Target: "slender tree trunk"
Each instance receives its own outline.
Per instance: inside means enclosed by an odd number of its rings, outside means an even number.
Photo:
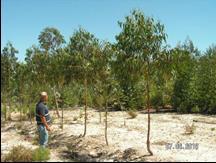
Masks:
[[[19,102],[19,108],[20,108],[20,121],[22,121],[22,104],[21,104],[21,101]],[[21,100],[21,99],[20,99]]]
[[[148,116],[148,124],[147,139],[147,149],[150,155],[154,155],[153,154],[150,148],[150,84],[149,79],[150,71],[149,62],[148,60],[147,70],[148,68],[147,72],[148,70],[147,75],[147,87],[146,85],[147,89],[147,102]]]
[[[5,123],[7,120],[7,104],[5,100],[4,104],[4,108],[5,112],[4,111]]]
[[[20,91],[20,95],[19,98],[20,96],[19,101],[20,106],[19,104],[20,110],[20,121],[22,121],[23,117],[22,118],[23,114],[22,115],[23,112],[23,108],[22,110],[23,105],[22,92],[22,86],[21,84]]]
[[[82,112],[81,108],[83,107],[80,107],[79,117],[81,121],[82,116]]]
[[[11,103],[9,97],[8,100],[8,120],[11,120]]]
[[[7,102],[8,100],[7,105],[9,106],[6,106],[6,111],[8,108],[8,117],[6,115],[6,120],[8,118],[8,120],[11,120],[11,115],[10,111],[11,107],[10,109],[11,105],[10,100],[11,97],[10,92],[10,72],[9,70],[9,74],[8,77],[9,75],[8,82],[8,93]]]
[[[106,144],[108,147],[108,143],[107,132],[107,126],[108,128],[107,119],[108,114],[107,107],[107,100],[105,103],[105,136]]]
[[[100,120],[99,118],[99,123],[101,123],[101,118],[102,120],[101,116],[102,118],[101,114],[101,110],[99,108],[99,114]]]
[[[64,110],[62,106],[62,111],[61,124],[61,128],[63,131],[63,125],[64,121],[63,123],[64,119]]]
[[[32,120],[31,109],[31,104],[30,103],[32,102],[28,101],[29,114],[30,123],[32,124]]]
[[[56,113],[58,118],[60,118],[59,110],[58,103],[56,96],[56,92],[54,87],[54,95],[56,107]]]
[[[165,82],[165,94],[167,98],[168,96],[168,79],[166,77]],[[166,104],[165,103],[165,105],[166,105]]]
[[[126,128],[126,109],[123,113],[124,121],[124,125]]]
[[[86,77],[84,81],[85,89],[85,119],[84,128],[84,132],[83,137],[85,137],[87,128],[87,81]]]

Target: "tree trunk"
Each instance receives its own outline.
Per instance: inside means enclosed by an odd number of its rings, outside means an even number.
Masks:
[[[126,109],[123,113],[124,121],[124,125],[126,128],[126,113],[127,115],[126,111]]]
[[[107,132],[107,126],[108,128],[107,119],[108,114],[107,109],[107,101],[105,104],[105,136],[106,144],[108,147],[108,143]]]
[[[81,121],[82,115],[82,111],[80,106],[80,108],[79,117]]]
[[[56,107],[56,113],[58,118],[60,118],[59,110],[58,103],[56,96],[56,93],[54,88],[54,95]]]
[[[99,116],[100,118],[99,123],[101,123],[102,116],[101,115],[101,110],[99,108]]]
[[[19,104],[20,110],[20,121],[22,121],[22,105],[20,100]]]
[[[64,121],[63,123],[64,117],[64,110],[62,106],[62,111],[61,124],[61,128],[63,131],[63,125]]]
[[[84,132],[83,137],[85,137],[87,128],[87,81],[86,77],[84,81],[85,89],[85,119],[84,128]]]
[[[29,112],[30,123],[32,124],[32,120],[31,109],[31,104],[30,103],[32,102],[28,102]]]
[[[9,97],[8,99],[8,119],[10,122],[11,118],[11,103]]]
[[[5,121],[6,123],[7,119],[7,104],[5,100],[4,108],[5,112],[4,111]]]
[[[147,70],[148,68],[147,73],[147,87],[146,85],[147,92],[147,102],[148,116],[148,124],[147,139],[147,149],[150,155],[154,155],[153,154],[150,148],[150,85],[149,81],[150,69],[149,61],[148,60]]]

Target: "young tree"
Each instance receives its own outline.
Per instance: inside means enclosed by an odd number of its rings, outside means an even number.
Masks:
[[[203,113],[210,113],[215,114],[216,112],[216,67],[215,69],[216,61],[216,46],[214,45],[212,45],[206,50],[205,55],[202,55],[199,60],[199,63],[197,71],[197,83],[196,81],[197,87],[197,93],[195,97],[196,97],[197,102],[197,106],[198,106],[200,110],[199,111]]]
[[[2,99],[4,99],[8,102],[4,102],[6,103],[5,116],[5,120],[10,119],[11,99],[14,93],[13,89],[15,86],[15,82],[14,77],[16,72],[17,60],[16,56],[15,55],[19,52],[13,46],[11,42],[8,42],[4,48],[2,49],[1,56],[1,93],[6,96],[3,96]],[[9,113],[8,114],[8,118],[7,115],[7,108]]]
[[[195,77],[196,73],[196,60],[195,55],[199,52],[194,48],[193,44],[190,40],[186,40],[184,44],[183,45],[179,45],[175,48],[171,50],[174,69],[174,79],[173,94],[172,101],[174,109],[179,112],[186,113],[190,112],[194,104],[194,100],[192,94],[195,90],[195,84],[193,84],[193,81]]]
[[[145,15],[140,11],[134,10],[130,16],[126,16],[124,22],[119,22],[119,24],[122,29],[121,33],[116,36],[118,49],[124,52],[128,56],[132,56],[132,58],[136,60],[136,64],[139,65],[141,72],[143,72],[146,82],[147,109],[148,111],[148,121],[147,144],[147,149],[151,156],[153,154],[150,148],[150,93],[151,87],[150,83],[152,74],[152,68],[155,62],[158,58],[158,54],[160,53],[163,42],[166,41],[166,35],[164,32],[164,27],[161,23],[157,22],[152,18],[143,16]]]
[[[84,108],[85,112],[85,118],[84,129],[83,138],[86,134],[87,128],[87,89],[91,82],[94,78],[94,69],[93,65],[95,53],[99,46],[99,41],[92,34],[81,28],[79,30],[75,31],[71,38],[70,39],[69,45],[67,47],[66,51],[70,56],[70,64],[68,67],[68,71],[73,72],[69,77],[69,78],[74,77],[78,82],[83,83],[85,92],[84,91],[85,97],[85,102],[84,100],[85,106]]]
[[[58,91],[60,90],[58,89],[64,82],[64,74],[61,73],[62,69],[63,70],[62,66],[65,66],[58,62],[61,62],[64,58],[63,56],[64,52],[62,48],[61,50],[61,46],[65,43],[64,37],[63,37],[58,29],[51,27],[46,27],[40,34],[38,38],[40,45],[41,48],[45,50],[45,52],[46,56],[53,55],[55,55],[55,56],[50,57],[50,59],[48,59],[47,66],[49,70],[48,71],[48,76],[51,76],[52,74],[52,82],[51,86],[53,90],[56,106],[57,116],[60,117],[58,109],[58,104],[56,96],[56,88],[55,88],[56,86]],[[57,56],[61,55],[60,56],[62,55],[62,59],[59,57]],[[62,111],[62,116],[63,114],[63,109]],[[53,71],[55,72],[53,75]],[[63,125],[62,123],[62,127],[63,129]],[[59,54],[57,55],[54,54]],[[50,73],[51,71],[51,75]]]
[[[108,128],[108,104],[113,102],[114,100],[118,98],[117,95],[117,82],[114,80],[113,75],[111,69],[110,62],[113,55],[113,51],[111,45],[108,43],[104,43],[101,48],[101,51],[98,51],[97,54],[97,59],[94,60],[96,79],[94,86],[96,92],[102,101],[103,102],[101,102],[104,107],[105,113],[105,137],[106,145],[110,144],[108,142],[107,130]]]

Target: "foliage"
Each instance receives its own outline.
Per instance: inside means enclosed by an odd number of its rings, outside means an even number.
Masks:
[[[44,148],[41,147],[37,148],[33,151],[32,157],[32,161],[45,161],[50,159],[50,150],[48,148]]]
[[[87,80],[87,105],[93,107],[103,109],[106,100],[109,109],[120,110],[142,110],[147,103],[146,95],[149,95],[150,104],[155,108],[160,108],[166,105],[172,105],[176,111],[184,113],[195,112],[212,114],[216,114],[216,47],[213,43],[205,52],[200,52],[194,45],[192,41],[188,39],[183,43],[171,49],[166,43],[166,34],[163,24],[151,17],[146,16],[140,10],[135,10],[122,21],[117,22],[121,29],[120,33],[116,35],[116,42],[112,43],[98,40],[94,35],[82,28],[75,30],[67,44],[58,29],[51,27],[44,28],[39,35],[38,40],[38,45],[33,45],[26,50],[25,62],[19,62],[16,56],[18,52],[11,42],[8,42],[1,52],[1,94],[5,117],[10,118],[10,113],[14,107],[13,104],[23,113],[33,117],[35,104],[38,100],[38,95],[40,91],[47,91],[49,95],[49,101],[48,105],[52,108],[56,105],[55,100],[54,92],[60,92],[62,103],[58,106],[72,106],[85,104],[85,88],[84,81]]]
[[[4,156],[3,161],[6,162],[32,162],[32,150],[25,147],[21,145],[17,145],[19,146],[14,146],[9,152],[9,153],[5,155],[7,156]]]

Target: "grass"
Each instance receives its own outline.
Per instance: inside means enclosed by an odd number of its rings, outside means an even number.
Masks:
[[[50,159],[50,150],[47,148],[38,148],[34,150],[32,154],[32,161],[45,161]]]
[[[127,112],[131,119],[133,119],[137,117],[137,113],[134,111],[129,111]]]
[[[3,157],[3,161],[6,162],[31,162],[32,160],[32,150],[21,145],[20,145],[13,147],[8,154],[7,153],[5,157]]]
[[[14,146],[9,152],[9,153],[4,156],[3,157],[2,161],[5,162],[24,162],[41,161],[45,161],[50,159],[50,150],[47,148],[37,148],[33,150],[31,148],[27,148],[22,145],[17,145],[19,146]]]

